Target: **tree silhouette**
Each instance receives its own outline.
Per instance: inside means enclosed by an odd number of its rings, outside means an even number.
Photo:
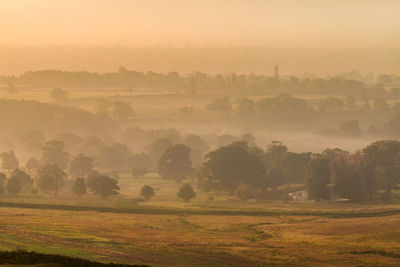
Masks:
[[[184,183],[180,188],[177,194],[178,197],[182,199],[186,202],[188,202],[188,201],[196,196],[196,194],[193,189],[191,185],[187,183]]]
[[[171,179],[175,180],[180,181],[193,173],[192,162],[190,159],[190,148],[182,144],[175,144],[177,145],[172,145],[165,150],[160,159],[158,163],[158,167],[157,168],[160,175],[165,179]]]
[[[148,185],[144,185],[141,190],[140,195],[141,196],[147,200],[148,200],[155,195],[154,189],[150,186]]]
[[[86,189],[86,184],[84,179],[82,178],[77,178],[74,183],[71,191],[75,194],[78,195],[82,195],[86,194],[87,190]]]

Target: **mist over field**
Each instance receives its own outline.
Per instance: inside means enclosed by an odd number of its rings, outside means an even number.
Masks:
[[[320,77],[332,76],[345,72],[358,71],[362,73],[400,73],[400,52],[398,48],[365,47],[357,48],[291,47],[278,47],[270,45],[256,46],[252,45],[240,46],[219,46],[211,45],[197,46],[193,45],[173,46],[148,46],[138,47],[122,45],[105,46],[53,45],[0,45],[0,73],[4,75],[18,75],[30,70],[56,69],[60,70],[97,72],[101,73],[114,72],[122,66],[132,70],[162,72],[176,71],[183,74],[199,71],[211,74],[234,72],[241,74],[253,73],[271,75],[275,64],[280,63],[282,75],[295,75],[300,76],[312,73]]]
[[[306,1],[172,0],[89,0],[85,1],[49,0],[1,0],[0,8],[0,266],[400,266],[400,42],[400,2],[393,0]]]

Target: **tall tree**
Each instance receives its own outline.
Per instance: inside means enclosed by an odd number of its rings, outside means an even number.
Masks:
[[[127,121],[135,117],[135,112],[131,106],[131,104],[127,102],[121,101],[114,101],[111,105],[111,109],[110,114],[113,119],[120,121]]]
[[[37,170],[37,174],[36,181],[37,179],[37,184],[40,190],[46,193],[49,192],[53,192],[56,197],[58,193],[58,192],[63,184],[64,184],[66,177],[66,173],[57,165],[45,165],[43,166]]]
[[[84,179],[82,178],[77,178],[75,181],[71,190],[74,194],[78,195],[82,195],[86,194],[87,190],[86,189],[86,184]]]
[[[182,144],[175,144],[177,145],[172,145],[165,150],[160,159],[158,163],[158,171],[162,178],[167,179],[171,179],[175,180],[180,181],[187,177],[193,173],[192,162],[189,155],[191,149]]]
[[[226,191],[232,193],[240,184],[247,184],[258,187],[268,187],[268,182],[266,174],[266,170],[264,166],[261,162],[258,156],[250,153],[243,147],[234,143],[234,144],[219,148],[206,155],[206,159],[203,163],[201,168],[197,175],[199,184],[203,190],[209,191],[213,189]]]
[[[29,192],[32,189],[33,185],[33,181],[31,178],[31,176],[24,171],[18,168],[16,169],[14,169],[11,173],[11,178],[15,177],[18,180],[21,187],[21,191],[25,192]]]
[[[355,154],[347,155],[339,154],[330,162],[331,178],[332,182],[334,185],[335,193],[340,197],[355,200],[372,199],[376,193],[376,179],[373,173],[373,166],[367,160],[364,154],[360,152],[356,152]]]
[[[302,153],[286,152],[283,156],[281,163],[282,169],[282,174],[285,182],[288,186],[292,183],[304,183],[305,179],[306,166],[311,157],[311,153]]]
[[[378,141],[374,142],[362,150],[366,157],[371,163],[374,167],[374,174],[376,175],[379,189],[383,189],[390,198],[393,187],[400,182],[400,141],[395,141],[387,140],[385,141]]]
[[[82,155],[84,154],[79,154],[75,156],[74,156],[70,162],[69,165],[68,170],[70,174],[74,177],[86,177],[90,172],[93,168],[94,162],[94,158],[92,157]]]
[[[2,168],[7,170],[9,171],[11,170],[19,167],[19,162],[15,155],[13,151],[8,151],[10,152],[4,152],[0,154],[0,157],[2,161]]]
[[[56,140],[52,140],[45,143],[45,144],[42,148],[42,161],[44,165],[56,165],[63,170],[67,168],[69,160],[70,155],[66,152],[64,150],[64,145],[65,145],[63,141]]]
[[[6,187],[6,191],[11,194],[15,195],[19,193],[20,192],[22,188],[17,178],[15,177],[10,177],[7,182]]]
[[[31,158],[26,162],[25,167],[28,171],[32,171],[38,169],[40,166],[40,162],[35,158]]]
[[[320,201],[322,199],[329,199],[330,194],[327,186],[329,182],[330,178],[329,161],[321,156],[316,156],[309,161],[307,165],[305,186],[307,194],[309,199]]]

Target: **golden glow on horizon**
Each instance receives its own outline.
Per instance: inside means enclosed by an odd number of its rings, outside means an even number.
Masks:
[[[166,45],[183,46],[187,44],[196,45],[254,45],[320,47],[342,48],[357,47],[372,47],[395,48],[400,46],[400,1],[392,0],[367,0],[363,1],[351,0],[347,1],[335,0],[274,1],[206,0],[198,1],[190,0],[74,0],[0,0],[0,44],[35,45],[47,44],[56,45],[130,45],[134,46],[153,45]]]

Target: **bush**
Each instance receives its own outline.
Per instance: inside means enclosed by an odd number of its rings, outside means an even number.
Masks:
[[[146,200],[148,200],[155,195],[154,189],[150,186],[148,185],[144,185],[141,190],[140,196],[144,198]]]
[[[182,199],[186,202],[188,202],[188,201],[196,196],[196,194],[193,189],[191,185],[187,183],[184,183],[180,189],[177,194],[178,197]]]

